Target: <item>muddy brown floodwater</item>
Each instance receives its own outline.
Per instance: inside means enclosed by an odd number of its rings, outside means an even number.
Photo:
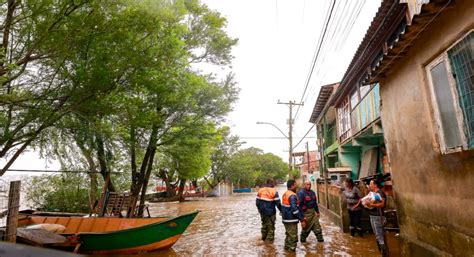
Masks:
[[[273,244],[260,241],[260,219],[255,204],[255,193],[244,193],[226,197],[197,198],[181,203],[150,203],[150,210],[153,216],[173,216],[198,209],[202,210],[183,235],[171,249],[140,255],[140,257],[171,256],[281,256],[294,256],[294,254],[286,254],[283,248],[285,235],[284,227],[281,221],[281,216],[277,215],[275,240]],[[308,239],[308,243],[297,245],[296,256],[380,256],[377,251],[374,236],[370,234],[363,237],[352,237],[322,215],[320,221],[323,228],[325,243],[318,243],[313,233]],[[391,256],[398,256],[398,241],[393,233],[388,233]],[[281,196],[284,191],[284,187],[277,188]]]

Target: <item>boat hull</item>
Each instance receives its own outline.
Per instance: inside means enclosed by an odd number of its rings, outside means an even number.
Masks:
[[[65,230],[61,234],[68,239],[63,243],[43,244],[44,247],[49,247],[73,251],[86,254],[134,254],[155,251],[172,247],[178,240],[197,215],[199,211],[190,212],[176,217],[150,218],[122,218],[100,217],[55,217],[31,216],[20,221],[19,224],[25,226],[37,224],[58,224],[64,226]]]
[[[251,188],[242,188],[240,189],[235,189],[234,188],[233,193],[248,193],[252,192]]]
[[[77,250],[82,253],[105,254],[132,254],[155,251],[172,247],[182,235],[186,229],[199,212],[193,212],[184,215],[139,227],[103,233],[82,233],[76,234],[79,238],[80,245]]]

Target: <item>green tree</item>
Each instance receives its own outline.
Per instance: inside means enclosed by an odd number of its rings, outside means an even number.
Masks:
[[[0,172],[2,176],[21,153],[34,142],[43,131],[49,128],[66,115],[81,110],[84,106],[93,105],[97,100],[113,90],[120,74],[126,73],[132,66],[128,60],[118,60],[112,56],[120,56],[123,52],[113,52],[116,48],[124,51],[124,47],[110,47],[112,37],[117,44],[128,40],[121,41],[126,33],[121,32],[110,18],[111,14],[121,9],[120,5],[106,3],[102,1],[51,1],[47,0],[31,1],[10,0],[0,6],[0,15],[4,21],[1,27],[3,35],[0,60],[0,122],[2,126],[0,133],[0,157],[9,156],[7,163]],[[113,62],[115,69],[108,69]],[[78,62],[78,58],[86,61]],[[103,43],[109,39],[108,44]]]
[[[5,54],[0,67],[2,85],[0,97],[0,119],[3,125],[0,136],[0,157],[12,156],[0,172],[1,176],[27,146],[37,147],[46,155],[55,156],[63,166],[100,172],[104,178],[113,169],[131,173],[131,191],[143,203],[150,175],[153,169],[156,155],[167,146],[193,145],[198,144],[186,137],[190,134],[199,135],[195,130],[209,124],[218,124],[236,99],[238,93],[232,73],[222,81],[196,70],[196,64],[203,63],[220,66],[229,65],[232,58],[230,48],[238,42],[225,33],[226,20],[221,15],[195,0],[161,1],[81,1],[77,3],[69,1],[24,1],[10,0],[0,7],[0,16],[5,17],[3,49]],[[209,145],[203,144],[194,158],[179,160],[190,167],[180,173],[193,178],[197,178],[191,171],[199,170],[198,175],[208,166]],[[97,188],[98,178],[91,175],[91,188]],[[115,186],[111,183],[108,190],[115,191]],[[184,158],[175,154],[174,159]],[[22,62],[25,56],[28,61]]]
[[[242,149],[232,156],[229,165],[231,181],[239,187],[244,186],[248,186],[252,187],[256,185],[260,185],[264,183],[267,178],[280,179],[284,179],[288,173],[288,167],[279,157],[269,153],[264,153],[261,149],[250,147],[252,148]]]
[[[88,195],[89,197],[89,186],[87,177],[83,174],[74,174],[44,175],[41,176],[32,177],[28,184],[28,190],[26,196],[27,200],[31,206],[46,211],[77,212],[84,213],[88,213],[90,209]]]
[[[229,167],[231,158],[239,149],[242,144],[238,136],[230,134],[230,127],[224,126],[217,131],[218,135],[218,144],[211,156],[211,160],[212,162],[210,171],[204,179],[211,189],[215,188],[220,182],[227,181],[229,180],[231,171]]]
[[[171,144],[164,146],[160,152],[165,154],[165,160],[161,162],[161,171],[166,169],[167,171],[166,175],[162,172],[158,174],[161,179],[169,181],[174,178],[179,182],[178,191],[178,197],[181,198],[184,188],[186,182],[190,180],[194,181],[204,176],[209,171],[211,164],[211,154],[218,142],[217,134],[215,130],[215,125],[210,123],[199,126],[194,126],[193,130],[188,130],[185,136],[180,136]],[[166,186],[170,186],[168,182]]]

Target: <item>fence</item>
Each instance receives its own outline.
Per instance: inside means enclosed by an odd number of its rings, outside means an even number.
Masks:
[[[21,181],[16,181],[8,182],[0,179],[0,241],[16,242],[16,230],[18,222],[18,218],[17,218],[20,205],[20,193]]]

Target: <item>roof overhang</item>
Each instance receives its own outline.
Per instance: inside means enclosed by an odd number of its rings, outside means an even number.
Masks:
[[[365,35],[363,40],[355,54],[341,82],[341,84],[334,96],[331,104],[338,105],[342,102],[343,98],[359,83],[374,83],[379,81],[382,76],[402,57],[407,53],[411,44],[419,35],[424,28],[445,8],[451,3],[451,0],[417,0],[415,5],[419,9],[414,13],[412,4],[400,3],[400,0],[384,0]]]
[[[324,111],[328,102],[333,94],[333,93],[337,88],[339,84],[340,83],[334,83],[330,84],[321,86],[317,100],[313,109],[313,111],[309,121],[316,124],[320,121],[321,117],[324,113]]]

